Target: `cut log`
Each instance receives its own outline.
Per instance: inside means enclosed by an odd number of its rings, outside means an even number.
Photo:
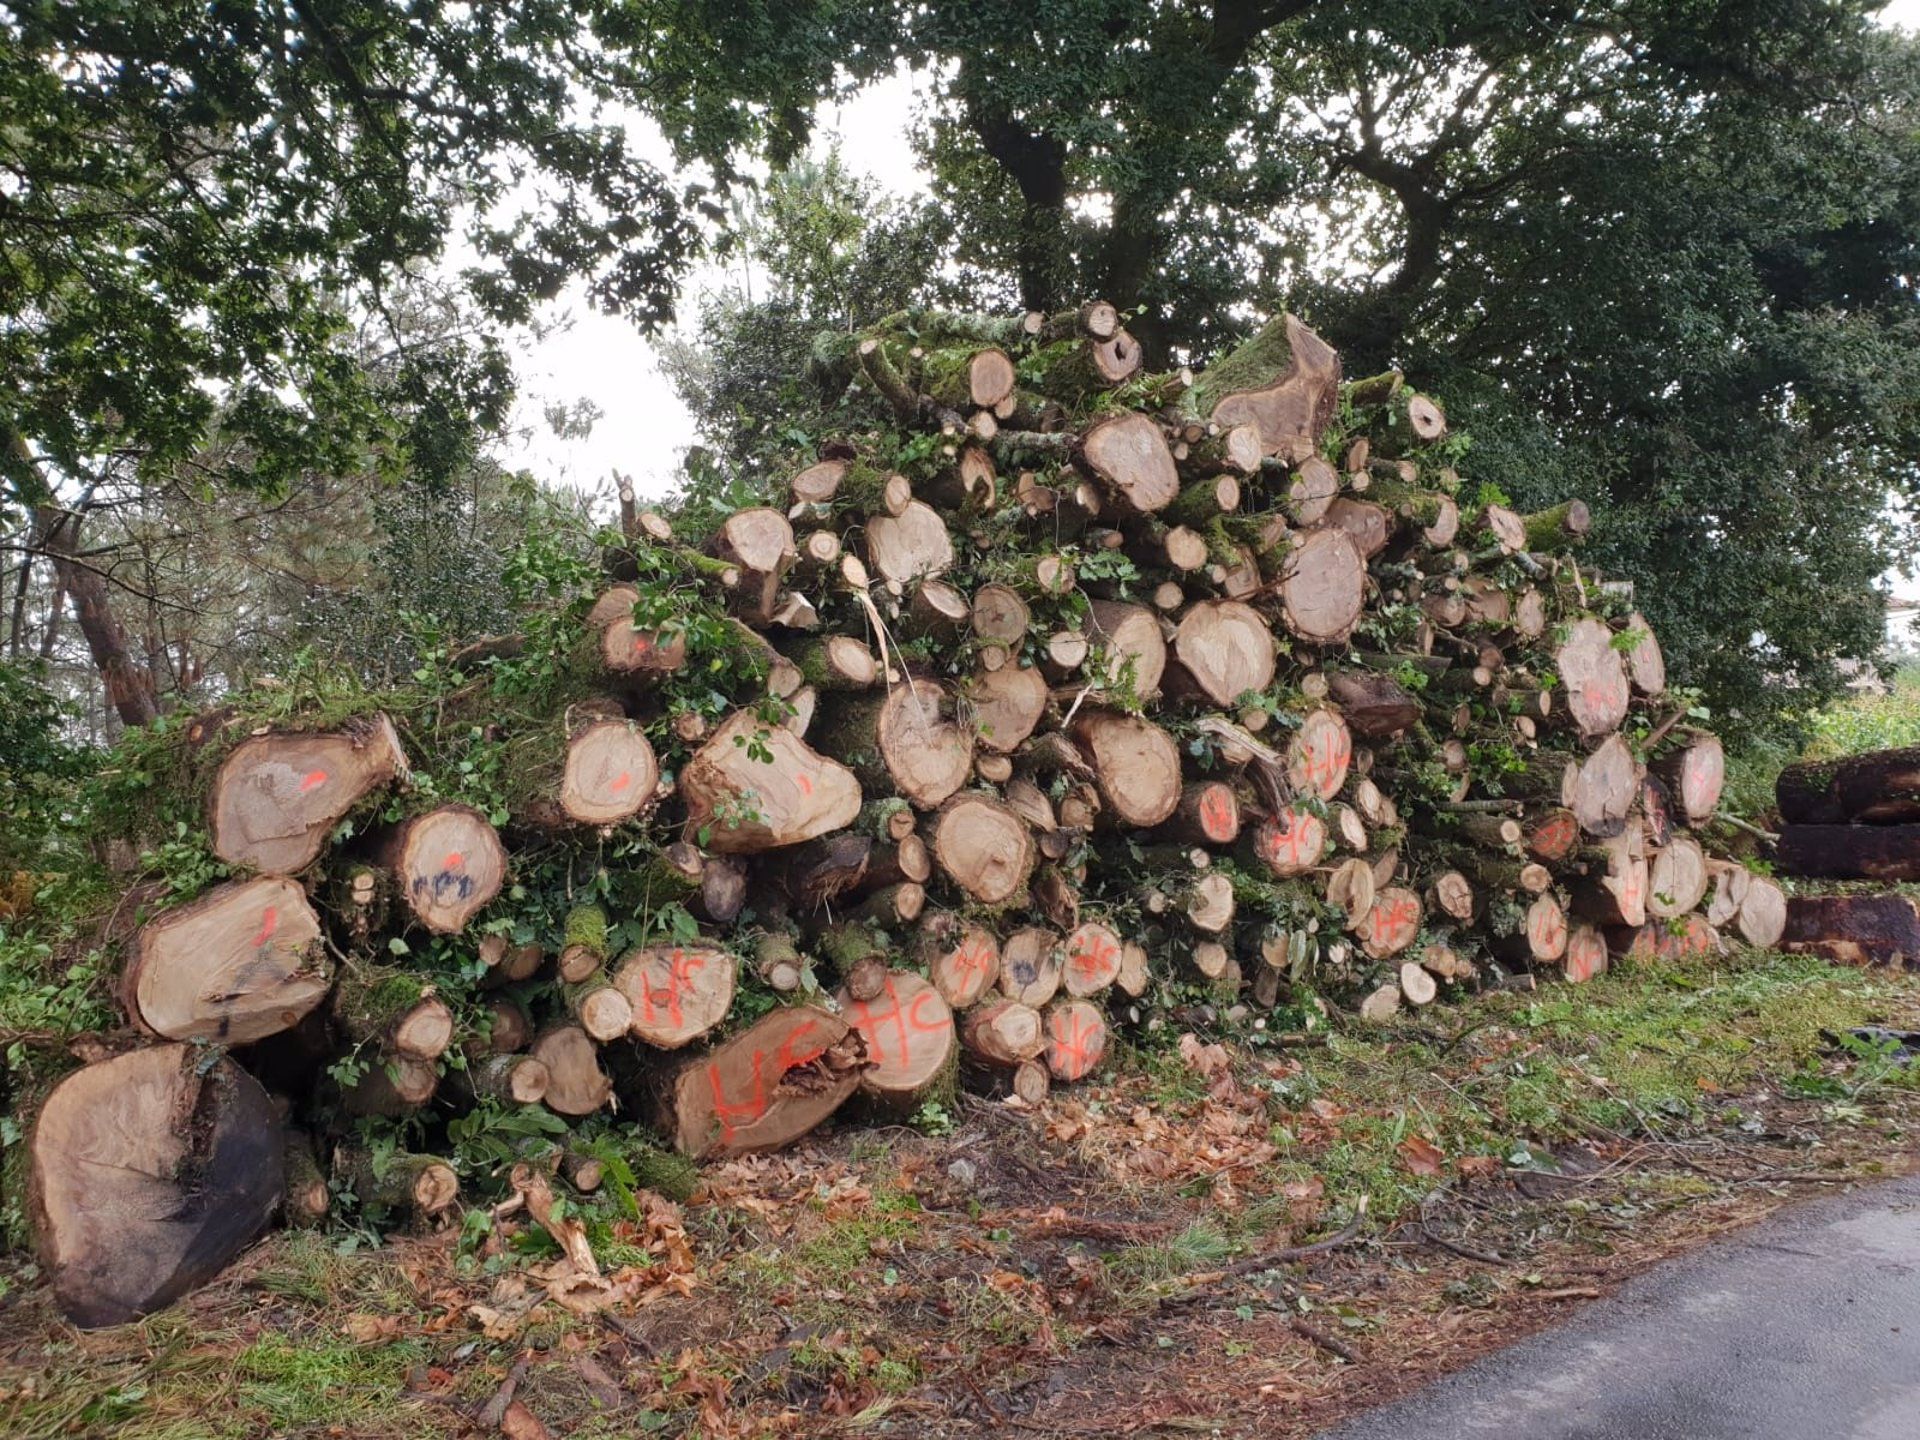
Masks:
[[[1083,1079],[1101,1063],[1108,1047],[1108,1031],[1105,1017],[1099,1008],[1085,1000],[1067,1000],[1048,1008],[1045,1017],[1046,1046],[1044,1056],[1048,1071],[1054,1080],[1070,1084]]]
[[[271,733],[245,739],[228,755],[215,776],[210,795],[210,820],[214,853],[226,863],[268,874],[290,874],[303,869],[317,858],[340,821],[367,795],[409,774],[406,756],[394,728],[385,715],[372,715],[330,734]]]
[[[1524,933],[1528,953],[1535,963],[1549,963],[1558,961],[1565,955],[1569,941],[1569,928],[1565,913],[1558,900],[1551,893],[1537,896],[1527,910]]]
[[[859,783],[850,769],[819,754],[786,728],[765,725],[752,710],[740,710],[728,718],[682,769],[677,788],[688,806],[687,838],[721,854],[750,854],[796,844],[848,825],[859,812],[862,797]]]
[[[1043,1006],[1057,994],[1064,980],[1065,956],[1058,934],[1038,927],[1025,927],[1007,936],[1002,946],[998,984],[1002,995],[1037,1009]]]
[[[1398,984],[1404,999],[1416,1006],[1426,1006],[1437,998],[1438,988],[1434,978],[1420,962],[1409,961],[1400,965],[1398,972]]]
[[[1817,955],[1839,964],[1920,968],[1920,900],[1900,894],[1797,895],[1786,903],[1783,932],[1778,943],[1789,953]]]
[[[1255,610],[1237,600],[1199,601],[1182,616],[1173,641],[1174,655],[1186,673],[1215,706],[1236,706],[1247,693],[1263,693],[1273,680],[1277,652],[1271,631]]]
[[[284,1190],[281,1207],[281,1219],[289,1228],[317,1228],[325,1225],[332,1211],[332,1198],[326,1176],[319,1166],[312,1137],[289,1129],[286,1133],[283,1155]]]
[[[1850,878],[1886,881],[1920,881],[1920,824],[1874,825],[1790,825],[1783,826],[1777,845],[1777,863],[1781,872],[1790,875],[1821,878]]]
[[[936,866],[972,898],[988,905],[1003,905],[1025,891],[1034,860],[1034,846],[1029,828],[1006,804],[985,795],[967,793],[956,797],[943,806],[932,826],[931,849]]]
[[[966,684],[961,695],[971,712],[971,720],[981,745],[999,754],[1011,754],[1031,735],[1045,713],[1051,693],[1046,681],[1037,669],[1008,664],[995,671],[976,673]]]
[[[1563,861],[1573,854],[1580,841],[1580,820],[1570,809],[1555,807],[1527,822],[1521,842],[1530,858],[1552,865]]]
[[[360,1117],[406,1118],[430,1101],[438,1090],[439,1076],[436,1063],[395,1055],[374,1057],[373,1062],[354,1084],[342,1094],[342,1105],[347,1114]]]
[[[168,1044],[137,1050],[86,1066],[66,1077],[47,1095],[27,1143],[27,1202],[43,1270],[61,1312],[82,1328],[121,1324],[162,1308],[216,1275],[263,1230],[282,1200],[285,1141],[275,1106],[257,1081],[230,1061],[190,1044]]]
[[[906,627],[910,633],[945,639],[957,634],[969,621],[971,608],[965,596],[950,584],[939,579],[926,579],[911,588],[905,617]]]
[[[298,883],[275,875],[221,886],[192,903],[164,913],[141,929],[123,986],[131,1018],[151,1033],[171,1039],[245,1045],[289,1029],[318,1006],[332,983],[319,920]]]
[[[531,1056],[546,1065],[550,1076],[544,1102],[549,1109],[566,1116],[582,1116],[592,1114],[604,1107],[612,1097],[611,1082],[600,1066],[597,1045],[578,1025],[560,1025],[548,1029],[537,1037],[531,1048]]]
[[[1164,833],[1175,840],[1221,848],[1232,845],[1238,838],[1241,827],[1240,806],[1232,786],[1222,781],[1208,780],[1183,785],[1180,800],[1173,816],[1167,823]]]
[[[1681,812],[1690,824],[1700,824],[1716,812],[1724,783],[1725,765],[1723,748],[1718,738],[1706,732],[1698,731],[1688,733],[1684,743],[1655,762],[1653,770],[1661,777],[1680,806]],[[1916,768],[1916,779],[1920,779],[1920,768]]]
[[[1572,622],[1565,641],[1555,651],[1554,663],[1564,694],[1566,711],[1584,738],[1594,738],[1617,730],[1626,717],[1630,691],[1622,653],[1613,646],[1613,631],[1601,620],[1585,617]]]
[[[1103,813],[1126,827],[1149,828],[1167,820],[1177,807],[1182,793],[1179,749],[1168,733],[1144,718],[1107,711],[1083,710],[1072,726],[1072,737],[1081,747],[1093,769],[1105,807]]]
[[[1198,876],[1185,888],[1182,907],[1187,922],[1199,933],[1217,936],[1223,934],[1231,926],[1236,910],[1232,881],[1225,873],[1209,871]]]
[[[978,924],[964,924],[951,913],[944,913],[920,925],[918,948],[933,984],[952,1009],[963,1010],[975,1004],[997,984],[1000,964],[999,943],[993,932]]]
[[[879,515],[870,520],[867,527],[868,562],[883,580],[903,586],[943,575],[954,563],[954,552],[947,526],[938,511],[915,499],[897,516]]]
[[[335,1175],[354,1195],[362,1209],[405,1213],[427,1219],[450,1210],[458,1200],[459,1182],[454,1168],[432,1155],[397,1152],[376,1154],[366,1150],[343,1149],[335,1156]]]
[[[631,1008],[628,1029],[634,1037],[660,1049],[676,1049],[708,1034],[725,1019],[734,997],[737,964],[731,953],[706,945],[659,945],[637,948],[622,958],[612,980]]]
[[[1076,458],[1081,467],[1129,512],[1145,515],[1166,508],[1180,494],[1177,467],[1160,426],[1148,416],[1127,412],[1101,421],[1089,428],[1080,441]]]
[[[1431,892],[1435,906],[1446,915],[1463,922],[1471,920],[1474,912],[1475,896],[1471,882],[1456,869],[1442,872],[1433,882]]]
[[[1651,626],[1639,612],[1635,611],[1628,616],[1625,633],[1635,637],[1631,648],[1627,651],[1626,660],[1630,682],[1634,691],[1642,695],[1653,697],[1664,693],[1666,686],[1666,667],[1663,653]]]
[[[868,1066],[859,1079],[860,1094],[895,1111],[910,1111],[926,1098],[951,1085],[955,1054],[955,1030],[952,1012],[936,988],[912,971],[889,972],[879,995],[861,1001],[843,993],[839,998],[842,1014],[863,1039]]]
[[[585,725],[570,739],[560,790],[560,808],[571,820],[588,825],[613,825],[633,817],[654,800],[660,776],[654,752],[640,726],[626,719],[600,718]]]
[[[1639,771],[1629,748],[1620,736],[1612,734],[1570,774],[1560,799],[1572,810],[1580,827],[1593,836],[1605,837],[1619,833],[1639,791]]]
[[[964,784],[972,772],[974,740],[971,730],[955,721],[952,701],[945,690],[930,681],[912,680],[891,687],[884,697],[862,697],[844,702],[822,733],[822,743],[850,764],[863,781],[876,791],[893,790],[919,809],[936,809]]]
[[[716,557],[739,571],[739,583],[733,594],[735,607],[748,622],[764,624],[773,614],[782,578],[798,557],[791,525],[779,511],[767,508],[751,508],[736,512],[723,521],[713,543]]]
[[[1586,983],[1606,971],[1609,957],[1605,938],[1594,926],[1580,925],[1574,928],[1567,941],[1566,950],[1561,966],[1562,976],[1570,983]]]
[[[1693,910],[1705,896],[1709,880],[1705,855],[1698,844],[1686,836],[1674,835],[1666,846],[1655,851],[1650,858],[1646,908],[1650,917],[1669,920]]]
[[[1626,844],[1614,844],[1605,871],[1592,873],[1587,880],[1574,888],[1574,904],[1580,913],[1604,925],[1636,927],[1646,922],[1650,877],[1648,860],[1632,853]]]
[[[550,1074],[545,1063],[529,1055],[503,1054],[492,1056],[473,1066],[470,1072],[470,1084],[476,1096],[491,1098],[513,1104],[535,1104],[543,1100],[550,1082]]]
[[[814,505],[826,503],[834,498],[851,462],[845,459],[829,458],[807,467],[794,476],[789,486],[791,497],[796,504]]]
[[[1306,531],[1299,546],[1289,551],[1282,567],[1280,586],[1284,622],[1292,635],[1314,644],[1339,644],[1349,637],[1362,616],[1367,575],[1365,561],[1349,536],[1335,527]]]
[[[963,1015],[961,1022],[961,1041],[969,1056],[989,1066],[1009,1068],[1040,1057],[1046,1049],[1047,1041],[1042,1016],[1034,1008],[1013,1000],[996,1000],[979,1006]]]
[[[1081,924],[1068,935],[1065,946],[1065,963],[1062,983],[1070,996],[1079,999],[1100,995],[1116,981],[1120,973],[1123,947],[1119,937],[1106,925],[1092,921]]]
[[[632,684],[641,684],[681,670],[686,662],[686,639],[684,630],[677,626],[658,629],[637,628],[632,617],[632,606],[638,592],[617,589],[609,592],[595,608],[596,615],[612,596],[626,600],[601,631],[600,653],[603,668]]]
[[[1610,954],[1639,961],[1653,960],[1674,963],[1700,959],[1718,952],[1721,947],[1720,936],[1703,917],[1696,914],[1669,921],[1651,921],[1637,929],[1609,929],[1606,934]]]
[[[343,967],[333,1006],[334,1016],[345,1035],[357,1043],[375,1042],[394,1055],[417,1061],[435,1061],[451,1047],[455,1022],[451,1008],[435,993],[433,985],[412,971],[353,963]]]
[[[994,642],[1011,649],[1019,647],[1024,641],[1031,622],[1031,611],[1019,592],[1011,586],[995,583],[980,587],[975,594],[971,611],[971,625],[975,634],[984,641]]]
[[[863,642],[852,637],[835,635],[808,642],[794,652],[792,658],[808,684],[818,692],[867,689],[880,679],[880,668],[870,648]]]
[[[1391,1019],[1401,1008],[1401,992],[1397,984],[1389,982],[1381,985],[1367,995],[1359,1005],[1359,1016],[1365,1022],[1379,1024]]]
[[[376,852],[395,877],[396,889],[424,928],[439,934],[457,934],[498,894],[507,874],[507,853],[493,825],[473,806],[444,805],[408,820],[377,843]]]
[[[1826,823],[1893,824],[1920,820],[1920,746],[1858,754],[1838,761],[1806,762],[1786,767],[1777,779],[1776,794],[1783,818],[1790,823]]]
[[[866,1064],[863,1041],[845,1020],[811,1006],[779,1007],[726,1043],[690,1062],[674,1077],[663,1124],[676,1150],[698,1161],[784,1147],[812,1131],[856,1091]]]
[[[1329,697],[1340,707],[1340,714],[1353,734],[1369,740],[1391,739],[1403,733],[1419,722],[1423,715],[1423,708],[1418,698],[1390,676],[1370,671],[1339,671],[1328,676]]]
[[[1332,465],[1317,455],[1311,455],[1300,462],[1289,483],[1285,514],[1300,526],[1313,526],[1324,520],[1338,497],[1342,479]]]
[[[1743,939],[1758,948],[1772,948],[1780,943],[1787,926],[1788,902],[1784,889],[1769,879],[1756,876],[1749,885],[1737,918],[1737,927]]]
[[[1377,890],[1372,908],[1355,933],[1367,954],[1377,959],[1389,958],[1407,950],[1417,939],[1422,919],[1422,906],[1417,893],[1404,887],[1388,886]]]
[[[1351,735],[1345,722],[1338,713],[1326,709],[1316,709],[1307,715],[1289,743],[1287,754],[1288,780],[1297,793],[1317,795],[1323,801],[1333,800],[1346,783],[1352,759]]]
[[[1090,606],[1089,636],[1101,647],[1098,672],[1107,686],[1146,700],[1158,695],[1168,655],[1167,645],[1157,617],[1145,606],[1095,599]]]
[[[854,832],[837,832],[807,843],[796,850],[786,868],[786,890],[796,909],[802,913],[812,913],[837,902],[863,885],[870,867],[875,842],[865,835]]]
[[[1325,851],[1327,836],[1325,823],[1316,813],[1288,806],[1274,816],[1263,818],[1252,832],[1251,845],[1255,855],[1275,876],[1286,878],[1303,874],[1317,867]]]
[[[1385,508],[1371,502],[1338,497],[1330,503],[1323,518],[1323,522],[1346,532],[1364,558],[1371,559],[1386,548],[1393,534],[1393,520]]]
[[[1282,315],[1200,375],[1187,398],[1198,414],[1209,415],[1218,426],[1231,426],[1250,423],[1258,427],[1263,453],[1291,458],[1313,454],[1337,409],[1340,372],[1339,356],[1319,336],[1291,315]]]

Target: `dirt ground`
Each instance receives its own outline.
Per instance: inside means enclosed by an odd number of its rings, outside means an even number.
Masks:
[[[352,1232],[276,1234],[205,1291],[145,1323],[86,1335],[62,1324],[28,1270],[16,1272],[0,1315],[0,1434],[138,1437],[772,1435],[1305,1436],[1561,1318],[1658,1260],[1801,1199],[1905,1172],[1914,1165],[1920,1091],[1894,1051],[1839,1039],[1838,1026],[1920,1021],[1920,982],[1769,957],[1683,975],[1648,973],[1541,996],[1494,995],[1375,1034],[1220,1047],[1190,1037],[1130,1054],[1114,1076],[1029,1110],[968,1098],[927,1128],[843,1128],[791,1152],[712,1166],[684,1206],[648,1196],[588,1228],[621,1302],[568,1309],[555,1245],[516,1217],[368,1247]]]

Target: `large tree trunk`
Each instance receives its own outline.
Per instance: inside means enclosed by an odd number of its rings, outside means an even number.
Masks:
[[[1822,878],[1868,879],[1891,882],[1920,880],[1920,824],[1870,826],[1788,824],[1781,831],[1777,847],[1777,863],[1785,874]]]
[[[1781,945],[1788,952],[1814,954],[1842,964],[1920,968],[1920,902],[1904,894],[1797,896],[1788,901]]]
[[[75,615],[103,684],[106,700],[126,725],[141,728],[160,718],[154,673],[135,657],[125,632],[111,605],[108,579],[88,562],[78,557],[81,517],[50,507],[42,512],[46,549],[62,589],[72,598]]]
[[[319,1005],[331,986],[331,967],[324,948],[320,920],[298,883],[276,876],[220,886],[194,901],[161,915],[141,929],[123,984],[130,1016],[150,1032],[173,1040],[204,1040],[226,1045],[247,1044],[289,1029]]]
[[[124,1323],[167,1305],[224,1269],[268,1222],[281,1201],[284,1160],[283,1132],[272,1102],[257,1081],[229,1061],[207,1056],[196,1045],[170,1044],[139,1050],[84,1067],[55,1086],[38,1115],[29,1143],[29,1206],[36,1223],[41,1261],[59,1306],[77,1324],[87,1327]]]
[[[1776,781],[1776,797],[1783,819],[1792,824],[1890,824],[1920,821],[1920,746],[1871,752],[1835,761],[1804,762],[1786,767]]]
[[[814,1129],[855,1092],[867,1067],[863,1041],[844,1019],[810,1006],[779,1007],[717,1049],[686,1064],[673,1079],[667,1099],[664,1126],[676,1150],[697,1159],[720,1158],[787,1145]]]
[[[226,757],[215,777],[210,794],[210,824],[215,854],[228,863],[268,874],[292,874],[304,869],[319,856],[338,824],[365,796],[408,775],[410,769],[398,735],[385,715],[371,715],[352,722],[336,731],[316,733],[281,732],[248,737]]]

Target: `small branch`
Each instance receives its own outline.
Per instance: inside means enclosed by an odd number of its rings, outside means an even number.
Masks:
[[[1779,834],[1765,830],[1730,814],[1716,813],[1712,818],[1713,822],[1722,823],[1768,843],[1777,843],[1780,838]]]
[[[1289,1315],[1287,1323],[1291,1331],[1348,1363],[1356,1365],[1361,1363],[1359,1356],[1343,1342],[1312,1325],[1297,1316]]]
[[[1333,1236],[1307,1245],[1286,1248],[1247,1258],[1227,1267],[1223,1275],[1229,1277],[1245,1275],[1342,1248],[1357,1238],[1367,1218],[1369,1199],[1363,1195],[1358,1202],[1354,1218],[1347,1226]]]

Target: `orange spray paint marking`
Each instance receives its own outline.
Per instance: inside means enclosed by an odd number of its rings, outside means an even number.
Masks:
[[[801,773],[796,776],[796,782],[804,795],[810,797],[813,793],[813,784],[809,775]]]
[[[1210,787],[1203,797],[1200,808],[1202,825],[1208,837],[1217,840],[1225,840],[1235,826],[1231,793],[1222,787]]]
[[[1110,961],[1118,961],[1118,946],[1108,937],[1097,933],[1089,937],[1070,955],[1070,961],[1079,973],[1091,980],[1096,979],[1106,973]]]
[[[307,793],[325,784],[329,777],[326,771],[317,769],[308,773],[301,781],[300,789],[302,793]]]
[[[829,1047],[828,1041],[820,1041],[804,1051],[798,1048],[801,1038],[818,1028],[815,1021],[809,1020],[794,1030],[782,1044],[775,1057],[782,1077],[790,1070],[806,1065],[823,1055]]]
[[[658,1015],[657,1006],[664,1006],[669,1025],[677,1027],[683,1024],[683,994],[692,983],[693,977],[706,963],[705,956],[689,956],[681,949],[676,948],[669,957],[669,971],[665,987],[656,990],[645,972],[641,976],[642,1023],[652,1023]]]
[[[252,944],[255,949],[265,946],[277,930],[278,915],[276,907],[268,906],[263,913],[260,932],[254,938]]]
[[[1093,1043],[1098,1037],[1098,1031],[1094,1024],[1073,1012],[1062,1009],[1050,1017],[1049,1028],[1051,1044],[1048,1056],[1049,1067],[1063,1080],[1075,1081],[1084,1077],[1099,1057],[1093,1050]]]
[[[610,788],[616,792],[622,791],[631,784],[631,773],[623,770],[610,784]]]
[[[883,1011],[874,1011],[874,1002],[856,1001],[850,1008],[848,1017],[867,1043],[873,1060],[886,1064],[885,1048],[882,1042],[881,1027],[891,1025],[898,1039],[899,1063],[906,1064],[910,1058],[909,1031],[927,1034],[943,1033],[951,1028],[951,1016],[927,1018],[920,1014],[922,1006],[933,1003],[938,998],[932,990],[924,990],[916,995],[911,1003],[903,1007],[894,979],[888,978],[883,993],[889,1007]]]
[[[464,858],[461,852],[448,852],[441,867],[444,870],[454,870],[462,867],[464,863]]]
[[[754,1123],[764,1116],[768,1107],[763,1073],[764,1055],[756,1050],[751,1057],[751,1091],[741,1099],[731,1101],[727,1098],[719,1065],[711,1062],[707,1067],[715,1114],[720,1124],[723,1143],[732,1143],[741,1125]]]

